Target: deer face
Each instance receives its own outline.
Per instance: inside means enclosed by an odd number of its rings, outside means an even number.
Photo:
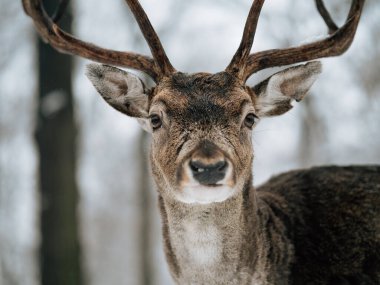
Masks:
[[[262,117],[282,114],[291,109],[291,100],[301,100],[313,83],[320,72],[321,67],[319,62],[313,62],[308,64],[290,68],[276,74],[254,87],[249,87],[230,73],[224,72],[213,74],[199,73],[190,75],[181,73],[176,73],[161,80],[154,89],[147,91],[139,78],[113,67],[93,64],[89,66],[88,76],[104,99],[116,109],[130,116],[137,118],[145,129],[152,133],[151,162],[153,175],[162,195],[186,203],[205,203],[221,202],[239,193],[251,179],[251,166],[253,158],[252,139],[252,130]]]
[[[205,203],[222,201],[234,194],[235,189],[239,188],[250,175],[250,165],[252,160],[251,131],[256,116],[249,91],[228,73],[223,72],[214,75],[204,74],[185,75],[179,73],[164,81],[156,88],[150,107],[150,116],[153,127],[153,139],[151,156],[153,172],[162,189],[170,189],[174,198],[187,203]],[[160,121],[157,125],[155,120]]]

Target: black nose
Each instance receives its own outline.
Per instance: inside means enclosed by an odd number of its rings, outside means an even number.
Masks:
[[[194,178],[200,183],[206,185],[210,185],[217,184],[218,181],[222,180],[225,176],[228,165],[228,164],[225,160],[221,160],[216,162],[212,164],[206,164],[200,161],[196,160],[191,160],[189,164]]]

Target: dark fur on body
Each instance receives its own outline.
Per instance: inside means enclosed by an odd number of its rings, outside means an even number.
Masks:
[[[217,268],[205,268],[214,278],[202,283],[185,283],[189,284],[275,284],[332,285],[349,284],[376,285],[380,284],[380,166],[333,167],[318,167],[307,170],[293,171],[275,177],[256,190],[248,186],[238,198],[217,204],[204,206],[188,206],[166,203],[160,197],[160,206],[164,224],[163,228],[166,254],[174,278],[179,282],[181,273],[190,265],[178,262],[178,249],[171,244],[170,227],[177,235],[181,235],[181,224],[191,219],[198,219],[203,223],[213,223],[224,229],[224,262],[218,263]],[[251,283],[252,276],[256,276],[257,283]],[[171,216],[168,222],[168,211]]]
[[[271,236],[271,217],[277,217],[285,228],[285,234],[293,246],[294,256],[289,263],[290,276],[288,284],[329,284],[333,285],[346,284],[380,284],[380,166],[367,166],[333,167],[317,167],[309,170],[293,171],[275,177],[265,184],[257,189],[258,199],[260,207],[267,218],[263,218],[269,223],[265,227],[268,232],[267,236]],[[276,237],[271,243],[277,243]]]

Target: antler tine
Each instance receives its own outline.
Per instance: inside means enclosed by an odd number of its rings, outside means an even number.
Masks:
[[[230,63],[226,69],[226,71],[237,74],[238,77],[241,77],[244,73],[245,66],[251,50],[253,43],[257,27],[257,25],[261,10],[265,0],[254,0],[248,15],[244,29],[242,39],[238,49],[232,59]]]
[[[176,71],[170,62],[158,37],[147,16],[145,12],[140,4],[138,0],[126,0],[126,1],[134,16],[137,22],[144,37],[147,42],[158,67],[163,75],[170,75]]]
[[[317,9],[319,13],[325,22],[328,27],[329,30],[329,34],[332,34],[338,30],[338,27],[333,20],[330,15],[324,4],[323,0],[315,0]]]
[[[150,31],[145,32],[148,36],[144,37],[149,39],[153,32],[153,41],[149,43],[154,56],[155,60],[147,56],[130,52],[123,52],[102,48],[90,43],[82,41],[74,37],[70,34],[60,29],[48,15],[45,11],[41,0],[22,0],[23,6],[26,13],[33,19],[36,29],[44,41],[48,43],[54,48],[61,52],[77,55],[98,62],[138,70],[144,72],[150,76],[156,81],[169,73],[167,72],[175,69],[171,66],[159,41],[144,12],[139,10],[137,1],[126,0],[136,9],[134,13],[138,18],[142,13],[144,18],[142,21],[144,27],[148,25]],[[57,10],[59,14],[56,13],[55,20],[59,19],[63,9],[60,6]]]
[[[318,41],[296,47],[294,47],[283,49],[276,49],[259,52],[251,54],[248,58],[243,79],[247,80],[250,75],[263,69],[272,67],[281,66],[307,61],[314,60],[320,58],[337,56],[342,54],[350,47],[356,32],[365,0],[353,0],[349,14],[345,23],[341,28],[339,28],[332,34],[323,40]],[[326,22],[326,13],[322,13],[321,15]],[[325,23],[331,28],[331,23]]]

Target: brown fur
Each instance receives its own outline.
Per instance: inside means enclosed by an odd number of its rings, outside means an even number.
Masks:
[[[273,178],[267,183],[256,190],[247,185],[246,189],[236,197],[223,203],[205,206],[191,206],[174,203],[167,203],[161,196],[160,205],[163,222],[165,249],[174,279],[180,284],[251,284],[252,276],[257,276],[258,284],[332,284],[359,284],[372,285],[379,284],[380,276],[380,166],[364,166],[362,167],[321,167],[308,170],[294,171]],[[205,272],[199,272],[199,268],[190,268],[188,263],[181,262],[187,254],[180,243],[171,242],[183,236],[183,225],[192,220],[196,220],[206,225],[216,225],[222,229],[224,243],[223,247],[224,259],[217,264],[216,268],[204,268]],[[189,283],[180,277],[188,274],[193,278]]]
[[[380,276],[380,166],[346,167],[325,167],[290,172],[276,177],[256,190],[252,187],[252,176],[251,169],[254,155],[252,147],[251,129],[244,124],[247,113],[254,113],[259,117],[279,115],[290,109],[292,101],[302,99],[310,88],[321,68],[319,63],[310,63],[280,72],[254,88],[250,88],[228,72],[189,74],[177,73],[160,81],[155,88],[133,101],[140,113],[132,116],[142,117],[144,113],[160,116],[162,126],[154,130],[150,155],[152,173],[157,186],[163,226],[164,246],[171,273],[177,284],[202,284],[217,285],[230,284],[277,285],[298,284],[302,285],[379,284]],[[233,195],[220,202],[203,204],[197,203],[185,203],[178,198],[189,179],[185,171],[190,158],[196,158],[202,162],[228,160],[233,171]],[[108,90],[105,82],[94,81],[99,90]],[[130,100],[127,95],[121,102]]]
[[[163,218],[166,252],[173,276],[178,284],[251,284],[253,278],[260,284],[336,284],[377,284],[380,272],[379,256],[380,210],[380,171],[379,167],[355,168],[318,168],[307,171],[292,172],[273,179],[256,192],[251,186],[250,168],[253,152],[245,147],[247,143],[250,147],[249,138],[233,130],[239,129],[238,119],[234,120],[235,116],[241,113],[240,105],[243,100],[250,100],[240,88],[231,88],[231,79],[218,75],[218,83],[211,88],[206,84],[211,75],[182,79],[183,86],[172,84],[174,91],[160,93],[152,100],[162,100],[166,102],[168,114],[173,117],[169,131],[178,133],[165,133],[165,141],[153,141],[152,152],[152,163],[153,173],[160,192],[160,206]],[[206,136],[215,142],[231,156],[238,176],[245,176],[245,188],[235,197],[222,203],[207,205],[188,205],[177,202],[170,194],[165,193],[162,172],[168,177],[175,177],[174,173],[183,159],[180,155],[173,161],[177,153],[176,146]],[[222,234],[223,246],[223,257],[215,266],[198,268],[191,265],[187,257],[188,251],[182,247],[186,240],[184,228],[195,221],[208,226],[216,226]],[[221,136],[213,137],[212,133],[219,126],[226,132]],[[223,141],[228,137],[228,141],[223,148]],[[278,109],[283,114],[281,104]],[[283,104],[289,105],[290,99]]]
[[[281,233],[281,238],[285,235],[293,247],[294,257],[288,261],[288,267],[290,271],[289,284],[380,284],[380,166],[375,166],[350,167],[319,167],[308,170],[294,171],[273,178],[257,190],[258,198],[263,209],[270,209],[271,214],[279,219],[279,225],[285,229]],[[270,244],[281,244],[277,239]],[[272,226],[266,225],[267,232]],[[274,200],[279,198],[280,202]]]

